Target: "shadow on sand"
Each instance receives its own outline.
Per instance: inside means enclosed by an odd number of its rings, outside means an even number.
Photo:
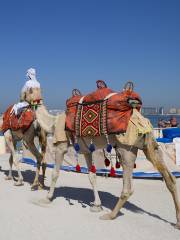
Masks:
[[[68,187],[60,187],[55,189],[54,198],[52,199],[55,199],[61,197],[65,198],[71,206],[74,205],[73,200],[78,202],[79,203],[80,203],[83,208],[87,208],[87,206],[91,207],[91,202],[94,202],[93,193],[91,189],[82,188]],[[166,223],[168,223],[174,226],[175,224],[166,220],[162,218],[158,215],[147,211],[128,201],[127,201],[123,207],[127,210],[137,214],[146,214],[152,217],[162,221]],[[112,210],[117,202],[119,198],[116,196],[112,194],[107,192],[99,191],[99,195],[102,203],[102,207],[108,208],[108,209]],[[29,170],[25,170],[27,171],[22,171],[22,174],[25,182],[29,183],[31,185],[33,182],[35,175],[35,171]],[[7,176],[8,174],[8,170],[3,170],[0,166],[0,172],[2,172]],[[17,172],[13,170],[13,175],[16,179],[17,175]],[[49,187],[45,187],[45,190],[49,190]],[[121,212],[118,216],[123,215]]]
[[[61,188],[56,188],[54,196],[54,199],[59,197],[63,197],[64,198],[68,201],[69,205],[74,205],[72,201],[70,200],[74,200],[81,204],[83,208],[87,208],[87,204],[90,208],[92,202],[94,201],[93,194],[92,190],[90,189],[81,188],[69,187],[59,187]],[[175,224],[166,220],[162,218],[158,215],[147,211],[128,201],[127,201],[123,207],[127,210],[137,214],[146,214],[152,217],[160,220],[170,224],[174,226]],[[111,210],[113,209],[119,198],[116,196],[112,194],[107,192],[99,191],[99,195],[102,202],[102,206]],[[118,216],[123,215],[121,212]]]
[[[35,175],[36,174],[35,171],[31,170],[24,170],[26,171],[21,171],[23,177],[23,181],[31,185],[32,185],[33,181],[34,181]],[[14,182],[15,181],[17,181],[18,175],[16,170],[13,170],[12,172]],[[9,172],[10,171],[2,169],[2,167],[0,167],[0,172],[3,172],[5,176],[8,176]],[[42,181],[42,175],[40,173],[39,179],[41,183]],[[49,190],[49,187],[46,187],[45,185],[44,190]]]

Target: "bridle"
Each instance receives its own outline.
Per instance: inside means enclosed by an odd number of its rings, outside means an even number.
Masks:
[[[37,110],[37,107],[42,105],[43,103],[43,99],[38,99],[34,100],[30,102],[30,106],[33,110]]]

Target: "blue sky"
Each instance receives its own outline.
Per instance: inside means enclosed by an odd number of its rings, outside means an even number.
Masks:
[[[70,96],[72,88],[78,88],[84,93],[95,90],[95,80],[104,79],[113,90],[121,90],[126,80],[132,80],[135,85],[135,89],[142,97],[144,106],[163,106],[168,107],[175,106],[180,108],[180,5],[180,1],[176,0],[62,0],[0,0],[0,81],[1,85],[0,104],[0,112],[5,110],[8,105],[18,101],[20,91],[25,81],[26,68],[35,67],[37,71],[37,77],[41,84],[46,105],[50,108],[64,108],[66,99]]]

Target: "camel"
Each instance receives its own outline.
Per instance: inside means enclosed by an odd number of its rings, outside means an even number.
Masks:
[[[46,168],[45,156],[47,140],[47,134],[40,126],[36,119],[31,123],[31,124],[29,128],[25,131],[24,132],[21,128],[15,131],[11,129],[8,129],[8,130],[4,132],[4,137],[7,145],[10,151],[9,165],[10,165],[8,176],[4,179],[8,180],[12,180],[13,179],[12,172],[13,163],[18,173],[18,178],[16,183],[15,181],[15,186],[19,186],[23,185],[23,177],[20,169],[18,157],[16,144],[18,141],[22,141],[25,147],[35,156],[37,160],[37,164],[36,173],[31,189],[33,190],[37,187],[40,189],[44,187],[45,174]],[[35,102],[35,101],[40,94],[38,89],[30,89],[30,90],[26,92],[26,99],[27,99],[29,103]],[[35,145],[34,141],[35,137],[39,137],[39,142],[41,149],[41,154]],[[39,181],[39,178],[40,168],[42,165],[42,185]],[[0,126],[3,125],[1,121]]]
[[[116,135],[109,135],[109,142],[114,146],[119,157],[123,168],[123,188],[120,196],[114,208],[111,212],[104,215],[99,218],[106,220],[111,220],[116,218],[120,210],[128,199],[133,193],[132,178],[132,174],[134,166],[135,161],[137,156],[138,148],[143,150],[146,157],[161,174],[165,181],[166,185],[172,196],[174,203],[176,212],[176,216],[177,220],[175,227],[180,230],[180,203],[176,184],[176,180],[167,167],[164,161],[161,157],[160,149],[151,132],[146,134],[141,134],[138,139],[137,143],[131,146],[120,142]],[[45,131],[53,133],[54,135],[60,130],[62,131],[58,133],[63,135],[62,141],[57,141],[55,144],[55,165],[52,173],[52,177],[49,191],[45,199],[41,199],[41,203],[50,203],[53,198],[56,182],[58,178],[60,170],[60,167],[63,161],[65,153],[66,153],[70,145],[68,137],[66,138],[64,137],[69,135],[64,131],[65,123],[65,114],[63,113],[59,114],[59,116],[52,116],[43,105],[39,105],[36,111],[37,120],[40,125]],[[94,200],[93,204],[91,208],[92,211],[102,211],[101,201],[98,192],[96,181],[96,174],[90,171],[89,172],[89,179],[93,190],[94,196]],[[81,138],[77,139],[80,146],[80,153],[84,155],[88,168],[90,169],[92,165],[92,154],[89,152],[88,147],[91,141],[91,137],[87,137]],[[107,142],[105,136],[100,136],[98,137],[94,137],[93,141],[97,149],[103,149]]]

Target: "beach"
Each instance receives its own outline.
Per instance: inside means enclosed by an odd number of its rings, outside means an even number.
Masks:
[[[2,240],[10,240],[15,239],[22,240],[61,239],[65,240],[76,239],[84,239],[88,240],[93,239],[125,239],[138,240],[142,239],[151,240],[170,240],[168,239],[178,240],[180,235],[180,231],[175,229],[173,226],[176,221],[175,211],[172,199],[163,181],[159,180],[154,180],[134,179],[134,193],[122,209],[119,215],[115,220],[109,221],[100,220],[99,217],[112,209],[117,200],[122,188],[122,178],[107,178],[98,176],[97,180],[103,207],[103,211],[99,213],[94,213],[90,212],[90,204],[93,200],[93,196],[87,174],[76,173],[61,171],[60,176],[57,182],[54,201],[50,204],[46,206],[40,206],[36,204],[40,199],[45,198],[50,182],[52,169],[47,168],[46,190],[34,191],[30,191],[30,184],[33,180],[35,168],[33,166],[21,163],[21,166],[24,179],[24,186],[18,187],[14,186],[12,181],[7,181],[4,179],[7,173],[8,167],[8,154],[0,156],[0,211],[1,215],[0,232]],[[180,188],[180,179],[177,179],[177,184],[179,190]]]

